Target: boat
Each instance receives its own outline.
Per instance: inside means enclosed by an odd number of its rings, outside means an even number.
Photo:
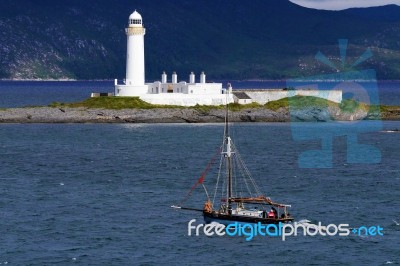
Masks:
[[[212,159],[203,172],[198,180],[183,200],[177,205],[170,206],[176,209],[199,211],[203,214],[205,223],[209,223],[216,222],[221,224],[228,225],[236,222],[241,223],[253,223],[270,224],[289,223],[295,220],[288,211],[291,205],[274,202],[271,198],[264,195],[261,191],[241,157],[239,152],[235,145],[230,133],[229,112],[227,103],[226,107],[223,139],[222,144],[218,150],[217,155],[219,154],[220,162],[216,172],[215,187],[214,191],[211,196],[204,183],[207,174],[213,164],[215,164],[216,158]],[[202,185],[206,195],[206,199],[203,209],[199,209],[182,206],[191,195],[193,191],[198,185]]]

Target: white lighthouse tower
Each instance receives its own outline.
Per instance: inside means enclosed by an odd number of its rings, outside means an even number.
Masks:
[[[119,85],[115,81],[115,95],[120,96],[140,96],[144,94],[148,93],[148,85],[145,84],[145,73],[144,50],[144,36],[146,32],[145,28],[143,27],[142,16],[135,10],[129,17],[128,26],[125,30],[127,37],[127,48],[126,71],[126,76],[125,80],[124,85]]]

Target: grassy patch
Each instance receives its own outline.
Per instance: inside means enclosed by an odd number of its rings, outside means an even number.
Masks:
[[[340,110],[346,113],[352,113],[359,108],[360,108],[360,103],[352,99],[345,99],[339,104]]]
[[[204,105],[197,105],[192,107],[188,107],[171,105],[157,105],[148,103],[142,100],[138,97],[92,97],[94,98],[89,98],[81,102],[73,103],[66,103],[54,102],[49,105],[49,107],[54,107],[58,108],[67,107],[79,107],[92,108],[115,109],[142,109],[165,108],[192,108],[201,112],[208,112],[213,109],[222,109],[226,107],[223,105],[218,106]],[[258,108],[263,107],[257,103],[242,105],[236,103],[232,103],[228,105],[230,111],[237,111],[248,108]]]
[[[318,97],[310,96],[301,96],[297,95],[289,98],[285,98],[278,100],[269,102],[264,105],[265,108],[276,111],[280,108],[289,108],[300,109],[308,107],[320,107],[324,108],[330,106],[337,106],[338,104],[334,102],[324,99]]]
[[[244,104],[232,103],[228,105],[229,109],[229,110],[234,111],[238,111],[249,108],[260,108],[263,106],[255,102],[252,103],[248,104]]]
[[[378,106],[374,105],[376,106],[370,106],[369,113],[370,114],[380,115],[382,119],[383,118],[391,118],[398,119],[396,118],[400,117],[400,106],[388,106],[384,105]]]
[[[254,102],[254,103],[247,104],[243,104],[233,103],[228,104],[228,109],[231,111],[239,111],[244,109],[253,108],[262,108],[262,105],[259,104]],[[188,108],[192,108],[200,112],[206,113],[214,109],[224,109],[225,107],[225,105],[214,106],[208,105],[196,105],[192,107],[188,107]]]
[[[384,112],[388,112],[386,113],[393,112],[400,112],[400,106],[390,106],[382,105],[378,106],[374,105],[376,106],[371,106],[370,109],[379,111],[383,113]]]
[[[266,108],[271,110],[276,111],[280,108],[288,108],[289,106],[289,102],[288,98],[284,98],[279,100],[267,102],[264,106]]]
[[[182,108],[181,106],[161,105],[154,105],[146,102],[142,100],[137,97],[92,97],[94,98],[89,98],[81,102],[73,103],[64,103],[54,102],[48,106],[53,107],[79,107],[92,108],[113,109],[142,109],[165,108]]]
[[[198,105],[196,105],[192,107],[187,107],[190,108],[194,109],[202,113],[207,113],[213,109],[221,109],[225,107],[222,105],[218,106],[202,105],[196,104]]]
[[[291,108],[299,109],[307,107],[318,107],[325,108],[329,106],[337,106],[337,103],[324,99],[312,96],[296,96],[288,98],[289,104]]]
[[[339,104],[321,98],[309,96],[295,96],[288,98],[284,98],[276,101],[272,101],[262,105],[254,103],[243,105],[232,103],[228,106],[230,111],[238,111],[250,108],[264,108],[276,111],[280,108],[289,108],[300,109],[310,107],[316,107],[325,108],[329,106],[340,108],[342,112],[352,113],[359,109],[362,109],[369,112],[369,114],[381,114],[383,118],[386,115],[396,115],[400,114],[400,107],[396,106],[369,106],[363,103],[357,102],[353,100],[344,100]],[[78,107],[104,109],[143,109],[166,108],[191,108],[203,113],[208,113],[212,110],[219,109],[225,109],[224,105],[217,106],[199,105],[191,107],[164,105],[154,105],[146,102],[136,97],[97,97],[93,98],[89,98],[81,102],[73,103],[66,103],[54,102],[48,106],[57,108],[72,107]],[[5,108],[0,108],[1,112],[7,109]]]

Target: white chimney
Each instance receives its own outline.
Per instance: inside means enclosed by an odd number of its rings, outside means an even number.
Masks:
[[[232,92],[232,87],[231,83],[228,83],[228,91],[230,95]]]
[[[192,71],[189,77],[189,83],[194,84],[195,82],[195,75]]]
[[[167,83],[167,74],[164,72],[166,71],[164,71],[161,77],[161,83]]]
[[[206,83],[206,76],[204,72],[205,71],[203,71],[200,76],[200,83]]]
[[[177,76],[176,72],[173,72],[172,77],[172,83],[175,84],[177,83]]]

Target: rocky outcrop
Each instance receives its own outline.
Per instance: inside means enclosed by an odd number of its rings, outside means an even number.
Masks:
[[[0,110],[0,123],[214,123],[223,122],[225,115],[225,109],[208,109],[204,110],[192,108],[165,108],[143,109],[129,109],[115,110],[105,109],[71,108],[35,107],[37,108],[13,108]],[[305,121],[322,122],[335,120],[348,121],[367,119],[379,119],[379,114],[370,116],[366,111],[360,109],[353,112],[345,112],[335,107],[329,108],[308,107],[290,111],[286,108],[281,108],[276,111],[262,108],[252,108],[235,111],[230,112],[230,121],[235,122],[274,122]],[[395,115],[391,114],[390,119],[400,119],[400,112]]]
[[[100,109],[76,108],[64,108],[38,107],[36,108],[15,108],[0,110],[0,122],[5,123],[201,123],[224,122],[225,111],[222,109],[212,109],[205,111],[189,108],[165,108],[143,109],[124,109],[120,110]],[[269,121],[288,121],[288,115],[283,112],[276,112],[269,110],[249,109],[231,113],[230,120],[235,122],[248,121],[256,122]]]

